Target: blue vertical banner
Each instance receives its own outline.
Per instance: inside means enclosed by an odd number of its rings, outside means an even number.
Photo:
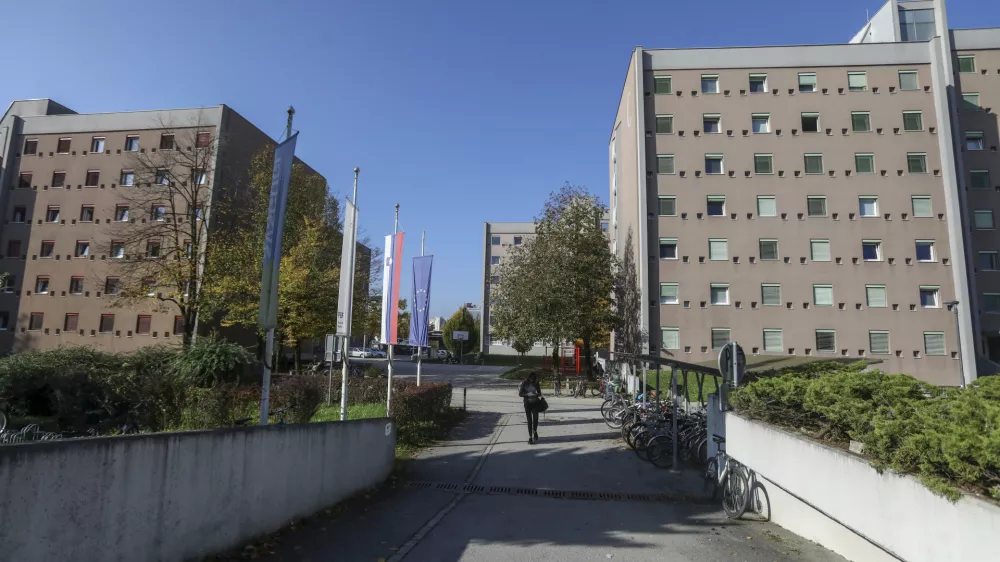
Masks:
[[[409,340],[410,346],[428,347],[430,293],[432,270],[433,256],[420,256],[413,258],[413,270]]]
[[[282,246],[282,239],[287,201],[297,136],[296,133],[275,148],[274,161],[267,220],[261,282],[261,291],[259,307],[259,327],[265,330],[275,328],[277,323],[278,283]]]

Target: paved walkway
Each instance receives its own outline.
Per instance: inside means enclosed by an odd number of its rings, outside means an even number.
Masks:
[[[540,444],[528,445],[522,404],[513,387],[501,388],[492,385],[468,390],[469,419],[446,442],[423,453],[407,467],[406,483],[346,509],[335,518],[289,533],[270,560],[276,561],[488,561],[587,561],[591,560],[666,561],[843,561],[840,557],[766,522],[727,520],[718,506],[682,499],[701,490],[698,474],[666,472],[638,459],[601,421],[598,399],[549,398],[550,408],[539,428]],[[581,499],[554,496],[553,491],[584,492]],[[669,499],[650,500],[652,494],[665,494]]]

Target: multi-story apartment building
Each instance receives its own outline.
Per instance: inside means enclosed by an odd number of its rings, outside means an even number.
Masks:
[[[907,2],[890,1],[849,44],[705,49],[634,49],[609,143],[612,247],[620,254],[630,231],[643,297],[642,327],[649,330],[651,351],[694,362],[713,360],[724,343],[736,339],[749,354],[881,358],[882,367],[943,385],[975,380],[983,356],[1000,360],[1000,242],[994,221],[1000,185],[996,107],[1000,107],[1000,29],[949,31],[943,0]]]
[[[0,295],[0,350],[47,349],[65,345],[90,345],[114,351],[126,351],[151,343],[179,342],[185,325],[176,308],[151,297],[149,304],[132,300],[123,304],[115,296],[122,285],[114,264],[130,258],[120,233],[158,223],[205,221],[209,233],[222,221],[238,220],[238,214],[202,213],[199,202],[194,209],[179,208],[180,201],[163,201],[130,209],[130,203],[151,183],[186,182],[206,188],[206,210],[223,193],[237,195],[245,184],[252,156],[273,140],[229,107],[93,114],[79,114],[51,100],[14,101],[0,120],[0,250],[3,256],[0,268],[8,277]],[[143,178],[142,162],[163,161],[165,166],[179,166],[185,155],[207,154],[206,161],[194,170],[156,170],[155,177]],[[183,250],[159,238],[145,242],[145,257],[183,259]],[[156,286],[151,292],[173,290]]]

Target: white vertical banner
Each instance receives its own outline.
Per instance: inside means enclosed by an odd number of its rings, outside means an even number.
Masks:
[[[265,330],[276,328],[277,323],[278,283],[282,245],[282,238],[289,187],[298,132],[276,147],[274,155],[274,163],[266,229],[261,284],[261,293],[259,307],[259,326]]]
[[[357,209],[350,200],[345,200],[345,214],[339,290],[339,299],[337,311],[337,326],[336,335],[350,338],[351,332],[351,323],[353,299],[353,287],[356,244],[356,224]]]

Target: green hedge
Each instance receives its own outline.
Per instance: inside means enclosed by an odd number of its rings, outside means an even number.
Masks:
[[[806,432],[815,439],[844,443],[851,439],[864,443],[864,453],[876,469],[915,475],[931,489],[952,499],[958,498],[962,489],[1000,499],[1000,377],[981,378],[966,389],[937,387],[905,375],[865,370],[866,364],[845,365],[829,363],[760,378],[733,392],[731,402],[738,413],[749,418]]]
[[[396,392],[391,403],[391,415],[402,425],[410,422],[431,421],[446,413],[450,408],[452,396],[452,387],[450,383],[437,382],[433,383],[426,383],[420,386],[410,386]]]

